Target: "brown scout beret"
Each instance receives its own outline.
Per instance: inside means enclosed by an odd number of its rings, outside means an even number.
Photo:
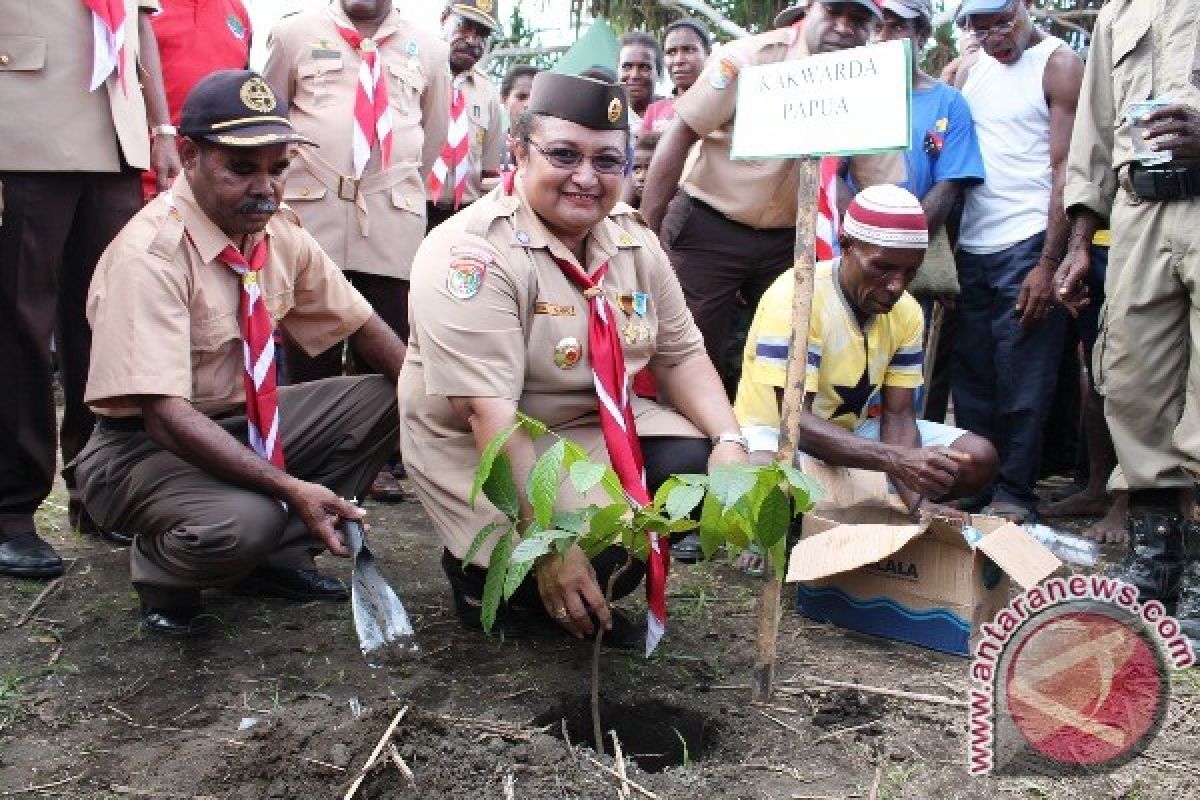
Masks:
[[[623,86],[590,78],[544,71],[538,74],[533,79],[528,111],[533,114],[561,118],[595,130],[628,130],[629,124],[627,95]]]

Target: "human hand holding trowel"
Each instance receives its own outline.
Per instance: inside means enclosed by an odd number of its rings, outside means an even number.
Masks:
[[[360,514],[343,517],[339,525],[345,547],[352,559],[351,601],[354,623],[361,649],[369,663],[413,655],[418,649],[413,628],[404,606],[379,569],[374,556],[366,544],[366,531],[361,519],[366,513],[349,503]]]

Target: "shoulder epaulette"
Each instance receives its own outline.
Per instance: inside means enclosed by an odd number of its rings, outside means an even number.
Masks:
[[[147,249],[147,252],[169,262],[174,258],[185,231],[184,221],[182,215],[176,207],[170,206],[159,225],[157,232]]]

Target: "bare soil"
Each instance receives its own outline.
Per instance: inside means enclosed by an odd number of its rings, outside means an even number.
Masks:
[[[398,710],[408,707],[394,738],[398,753],[414,774],[411,786],[391,761],[372,772],[357,794],[363,798],[503,798],[510,778],[513,798],[614,798],[620,783],[588,760],[586,701],[590,645],[559,637],[504,642],[464,630],[453,616],[435,535],[416,502],[372,508],[373,550],[413,614],[422,653],[402,665],[371,669],[359,653],[347,605],[287,604],[214,593],[207,599],[222,627],[208,640],[179,642],[148,635],[139,622],[125,551],[66,529],[65,496],[57,492],[39,513],[40,528],[71,564],[65,579],[26,616],[45,584],[3,579],[0,588],[0,797],[291,799],[341,798]],[[1181,674],[1163,733],[1149,751],[1112,775],[1069,779],[972,779],[965,774],[965,709],[842,690],[781,694],[771,707],[753,707],[747,687],[753,662],[756,582],[720,562],[672,570],[670,631],[654,658],[609,651],[602,662],[607,724],[618,729],[632,780],[660,798],[768,798],[1197,797],[1200,788],[1200,677]],[[966,660],[820,626],[787,612],[781,625],[780,677],[813,676],[963,699],[968,685]],[[346,577],[348,563],[325,557],[321,567]]]

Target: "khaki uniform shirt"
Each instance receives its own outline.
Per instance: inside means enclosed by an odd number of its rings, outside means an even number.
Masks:
[[[1119,171],[1135,159],[1127,111],[1130,104],[1169,95],[1174,101],[1200,109],[1200,0],[1111,0],[1098,15],[1086,65],[1068,160],[1064,198],[1066,208],[1081,204],[1107,219],[1117,190]]]
[[[150,166],[149,132],[145,107],[138,76],[139,11],[160,11],[159,0],[125,0],[124,49],[124,89],[115,69],[103,85],[89,92],[93,63],[93,16],[82,0],[0,0],[0,171],[43,172],[118,172],[123,164],[143,170]]]
[[[377,146],[358,183],[354,178],[352,143],[361,56],[339,35],[334,16],[343,27],[354,27],[336,3],[287,17],[272,31],[264,76],[290,103],[289,117],[295,129],[321,146],[301,149],[288,179],[285,197],[311,234],[342,269],[407,280],[415,251],[425,231],[425,179],[445,140],[448,121],[449,74],[447,46],[392,10],[376,34],[390,101],[393,140],[390,166],[382,170]]]
[[[757,229],[791,228],[796,225],[799,159],[733,160],[730,154],[739,74],[744,67],[800,59],[810,55],[799,29],[788,27],[737,40],[717,49],[708,59],[704,70],[694,85],[675,102],[675,113],[702,139],[693,150],[680,185],[690,196],[711,206],[732,220]],[[849,158],[850,172],[860,189],[873,184],[902,182],[906,176],[903,153],[880,154]]]
[[[447,548],[461,559],[477,532],[500,513],[481,496],[473,509],[467,501],[479,455],[469,427],[451,408],[449,397],[490,397],[510,399],[523,411],[580,444],[597,460],[606,461],[588,352],[588,315],[583,294],[561,271],[552,256],[579,263],[528,207],[518,181],[515,195],[498,188],[433,231],[422,245],[414,265],[410,298],[412,334],[399,384],[402,446],[407,470]],[[611,299],[641,291],[647,295],[644,312],[619,310],[626,369],[631,376],[650,364],[671,365],[705,355],[702,338],[685,303],[682,291],[658,240],[623,203],[590,232],[586,271],[610,262],[603,286]],[[680,414],[636,395],[632,400],[640,436],[704,436]],[[567,488],[559,498],[565,509],[606,501],[599,494],[583,499]],[[475,560],[486,566],[490,545]],[[473,274],[480,278],[476,289],[469,279]],[[545,436],[537,445],[550,446]]]
[[[493,179],[486,186],[483,179],[483,172],[499,173],[505,145],[506,133],[501,110],[501,102],[499,92],[486,74],[473,68],[465,79],[462,87],[465,97],[465,111],[469,121],[468,146],[468,169],[463,199],[463,205],[474,202],[497,182]],[[437,205],[448,208],[453,206],[453,185],[448,180],[439,198],[432,199]],[[449,113],[449,102],[447,102],[447,117]]]
[[[170,193],[159,195],[135,216],[108,247],[98,263],[87,300],[87,316],[93,330],[93,348],[85,400],[98,413],[109,416],[133,416],[141,412],[129,398],[135,394],[183,397],[208,416],[244,411],[244,359],[239,317],[240,277],[217,257],[232,242],[199,208],[184,175],[179,176]],[[321,352],[360,328],[374,312],[286,207],[268,223],[269,259],[258,280],[273,320],[311,355]]]

